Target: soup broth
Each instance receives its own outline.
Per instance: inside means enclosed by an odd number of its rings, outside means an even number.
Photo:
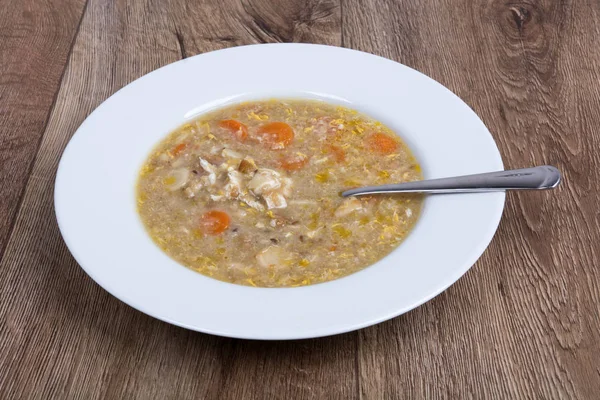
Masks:
[[[419,216],[423,198],[416,195],[406,195],[342,198],[339,193],[352,187],[422,180],[421,169],[408,147],[386,126],[353,110],[317,101],[299,100],[271,100],[237,104],[204,115],[169,134],[153,151],[141,169],[137,189],[137,198],[139,214],[152,240],[165,252],[180,263],[206,276],[237,284],[264,287],[292,287],[329,281],[358,271],[374,263],[389,253],[406,238]]]

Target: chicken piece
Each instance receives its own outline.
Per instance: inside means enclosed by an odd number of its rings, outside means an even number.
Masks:
[[[210,196],[211,200],[217,202],[217,201],[221,201],[225,199],[225,196],[223,195],[219,195],[211,194]]]
[[[262,196],[266,203],[268,209],[274,209],[285,208],[287,207],[287,203],[285,198],[281,193],[273,191],[262,195]]]
[[[248,184],[248,188],[258,195],[275,190],[280,188],[281,186],[280,174],[273,170],[264,168],[260,168],[253,177]]]
[[[241,160],[245,157],[242,154],[230,149],[226,148],[224,148],[221,154],[221,155],[227,159]]]
[[[214,174],[210,174],[200,178],[201,181],[204,187],[205,185],[206,187],[214,185],[216,182],[216,175]]]
[[[199,158],[200,164],[203,170],[210,174],[215,174],[218,172],[216,167],[201,157]]]
[[[241,173],[234,170],[227,172],[228,182],[225,186],[224,190],[226,195],[228,199],[235,199],[239,197],[242,192],[242,181],[243,177]]]
[[[334,213],[335,217],[343,217],[348,215],[363,208],[361,201],[355,197],[350,197],[352,198],[345,199],[342,203],[336,210]]]
[[[208,175],[201,178],[202,181],[205,186],[211,186],[215,184],[218,171],[216,167],[204,159],[203,158],[199,158],[200,162],[200,164],[203,170],[208,173]]]
[[[249,193],[246,193],[239,196],[239,199],[245,203],[249,206],[259,211],[264,211],[265,207]]]
[[[257,171],[257,167],[255,161],[250,157],[246,156],[242,161],[241,159],[238,169],[241,173],[248,174],[252,174]]]
[[[272,266],[281,266],[292,255],[282,248],[278,246],[269,246],[257,254],[256,258],[260,266],[266,268]]]

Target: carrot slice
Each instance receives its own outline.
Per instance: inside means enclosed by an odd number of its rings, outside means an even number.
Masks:
[[[187,144],[185,143],[181,143],[176,146],[175,146],[171,152],[172,155],[174,156],[178,156],[181,152],[187,148]]]
[[[336,161],[336,162],[340,162],[340,163],[345,161],[346,157],[345,151],[340,147],[335,145],[329,145],[328,147],[327,145],[327,150],[333,155]]]
[[[286,148],[291,143],[294,138],[294,132],[290,125],[283,122],[272,122],[261,126],[257,132],[261,141],[267,144],[273,150]]]
[[[248,136],[248,129],[246,125],[238,121],[230,119],[231,120],[224,120],[220,121],[219,125],[220,127],[228,130],[235,135],[236,138],[240,141],[245,141]]]
[[[216,210],[212,210],[205,213],[201,216],[200,225],[201,230],[205,233],[212,235],[217,235],[223,233],[229,227],[230,223],[230,218],[228,214],[222,211]]]
[[[395,152],[398,147],[398,143],[394,139],[389,136],[382,133],[374,133],[367,138],[367,144],[370,149],[377,153],[382,154],[390,154]]]
[[[307,156],[300,155],[296,155],[291,157],[281,159],[279,164],[281,168],[287,171],[295,171],[301,169],[308,163],[309,159]]]

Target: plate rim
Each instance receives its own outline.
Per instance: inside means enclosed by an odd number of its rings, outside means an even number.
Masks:
[[[233,47],[200,54],[168,64],[150,72],[136,79],[119,89],[100,104],[88,115],[69,140],[61,156],[56,175],[54,189],[54,209],[61,235],[71,253],[81,268],[101,287],[112,295],[135,309],[155,318],[180,327],[213,335],[245,339],[270,340],[284,340],[303,339],[329,336],[349,332],[379,323],[388,320],[405,313],[425,303],[440,294],[457,281],[472,268],[475,263],[481,256],[492,240],[500,222],[505,204],[505,196],[503,192],[498,198],[495,215],[490,220],[489,228],[485,235],[485,239],[479,242],[479,246],[472,251],[472,255],[469,260],[464,262],[467,267],[457,271],[454,275],[445,282],[438,286],[438,289],[401,309],[362,322],[348,325],[341,329],[323,327],[321,331],[309,333],[304,332],[297,335],[279,336],[274,337],[238,334],[212,329],[206,329],[175,320],[148,309],[122,293],[115,293],[112,288],[101,283],[102,279],[97,276],[92,269],[86,267],[81,256],[72,244],[61,217],[58,205],[61,201],[59,191],[61,175],[61,170],[64,166],[63,162],[73,148],[73,140],[82,131],[87,121],[115,96],[125,90],[133,84],[174,65],[187,63],[192,59],[215,53],[236,51],[241,48],[258,47],[318,47],[360,53],[365,56],[390,61],[409,69],[436,83],[438,87],[442,88],[453,96],[462,104],[470,108],[464,101],[442,84],[414,69],[392,60],[366,52],[333,46],[324,45],[287,43],[278,43],[276,44],[257,44]],[[489,138],[495,147],[498,154],[501,167],[503,169],[501,156],[497,146],[491,134],[487,131]],[[477,114],[471,109],[474,115],[483,123]],[[288,288],[279,290],[293,290],[298,288]]]

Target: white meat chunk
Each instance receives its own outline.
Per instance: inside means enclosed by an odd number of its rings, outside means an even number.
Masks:
[[[284,261],[290,257],[290,254],[285,250],[278,246],[269,246],[257,254],[256,258],[259,265],[266,268],[272,266],[278,266],[282,265]]]
[[[216,167],[201,157],[199,158],[200,164],[203,170],[210,174],[215,174],[218,172]]]
[[[202,176],[200,179],[203,185],[206,186],[211,186],[215,184],[216,182],[216,174],[208,174],[210,175]]]
[[[228,159],[239,160],[241,160],[245,157],[240,153],[235,151],[228,148],[224,148],[222,152],[222,156]]]
[[[243,194],[238,198],[249,206],[259,211],[264,211],[265,208],[264,208],[263,204],[262,204],[251,195],[249,193]]]
[[[292,189],[293,183],[292,179],[285,177],[281,179],[282,185],[282,194],[286,197],[290,197],[292,193]]]
[[[341,205],[338,207],[334,213],[335,217],[343,217],[348,215],[363,208],[361,201],[355,197],[351,197],[343,201]]]
[[[281,186],[280,174],[273,170],[264,168],[260,168],[253,177],[248,184],[248,188],[258,195],[275,190],[280,188]]]
[[[211,186],[215,184],[216,182],[216,178],[218,171],[216,167],[204,159],[203,158],[199,158],[200,162],[200,164],[203,170],[208,173],[208,175],[201,178],[202,181],[205,186]]]
[[[242,161],[241,159],[238,169],[241,173],[248,174],[253,174],[258,169],[254,160],[250,157],[246,156]]]
[[[287,203],[285,198],[281,193],[277,192],[268,192],[270,193],[263,194],[263,199],[265,200],[268,209],[272,209],[285,208],[287,207]]]
[[[242,181],[243,177],[241,173],[237,171],[229,171],[227,174],[228,181],[224,188],[226,197],[230,199],[235,199],[239,197],[242,192]]]

